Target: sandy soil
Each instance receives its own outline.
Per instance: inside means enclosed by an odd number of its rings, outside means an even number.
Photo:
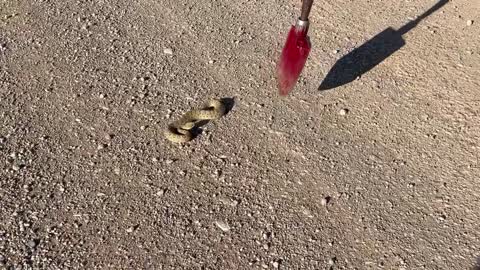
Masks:
[[[436,4],[431,0],[316,1],[312,10],[310,34],[313,49],[297,88],[286,99],[278,96],[274,78],[276,62],[288,30],[298,14],[300,1],[286,0],[194,1],[180,0],[84,1],[62,0],[0,0],[0,269],[471,269],[480,263],[480,1],[452,0],[419,21],[413,21]],[[167,124],[212,97],[233,98],[233,109],[224,117],[205,126],[202,135],[182,147],[166,141],[162,133]]]

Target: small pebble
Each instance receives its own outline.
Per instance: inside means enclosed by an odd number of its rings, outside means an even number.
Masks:
[[[327,197],[322,198],[321,203],[322,206],[326,206],[329,202],[330,201],[330,197],[327,196]]]
[[[467,22],[467,26],[471,26],[472,25],[474,21],[472,20],[468,20]]]
[[[104,144],[100,144],[97,146],[97,150],[102,150],[107,146]]]
[[[166,48],[163,50],[164,54],[171,55],[173,55],[173,50],[169,48]]]
[[[167,119],[171,118],[172,114],[173,111],[169,109],[168,108],[167,113],[165,116],[166,120]]]
[[[27,243],[28,246],[33,249],[34,248],[37,246],[37,241],[33,240],[29,240]]]
[[[334,265],[336,262],[336,257],[332,257],[334,258],[329,259],[328,264],[330,265]]]
[[[171,159],[167,159],[166,161],[165,159],[165,163],[168,165],[172,164],[172,163],[175,161]]]
[[[214,63],[214,60],[208,60],[210,61],[207,63],[212,64]]]
[[[139,228],[140,225],[138,223],[137,225],[131,226],[125,230],[129,233],[131,233],[135,231]]]
[[[334,52],[332,53],[337,54],[341,51],[337,49],[335,50],[332,51]]]
[[[344,116],[348,113],[348,109],[341,109],[338,113],[339,115]]]
[[[307,217],[312,218],[314,217],[310,210],[305,208],[303,210],[302,208],[303,215],[304,213]]]
[[[232,205],[234,207],[236,207],[239,203],[239,201],[237,200],[232,200],[231,206]]]
[[[215,223],[222,231],[226,232],[230,231],[230,226],[226,223],[222,221],[216,221]]]
[[[272,264],[275,269],[279,268],[279,263],[275,261],[272,263]]]
[[[19,171],[20,170],[20,166],[19,166],[15,164],[13,166],[12,164],[12,169],[15,171]]]

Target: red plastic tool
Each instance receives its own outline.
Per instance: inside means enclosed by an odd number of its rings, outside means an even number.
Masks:
[[[296,24],[297,25],[292,26],[290,30],[279,61],[277,67],[277,78],[279,91],[280,95],[285,96],[293,89],[301,73],[306,62],[311,49],[311,45],[308,36],[307,36],[309,25],[308,17],[314,0],[303,0],[302,6],[301,15]]]

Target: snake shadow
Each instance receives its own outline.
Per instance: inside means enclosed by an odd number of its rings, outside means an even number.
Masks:
[[[480,256],[478,256],[476,262],[476,263],[471,270],[480,270]]]
[[[203,128],[201,128],[210,122],[210,120],[202,120],[198,122],[197,122],[194,127],[190,130],[193,136],[193,138],[195,138],[199,136],[203,133]],[[225,106],[226,111],[225,112],[224,117],[228,114],[229,114],[235,105],[235,98],[226,97],[225,98],[221,98],[220,100]]]
[[[318,88],[320,91],[332,89],[350,83],[362,75],[369,71],[389,57],[405,45],[406,43],[402,36],[417,26],[419,22],[426,18],[446,4],[450,0],[441,0],[428,10],[414,20],[409,22],[397,30],[389,27],[338,60],[330,70]]]

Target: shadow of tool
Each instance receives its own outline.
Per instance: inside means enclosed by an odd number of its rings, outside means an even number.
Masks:
[[[415,19],[406,24],[397,30],[390,27],[386,29],[360,46],[338,60],[328,73],[318,89],[321,90],[329,90],[344,85],[353,81],[358,77],[367,72],[383,61],[406,44],[402,36],[418,25],[419,22],[439,9],[450,0],[441,0],[427,11]]]

